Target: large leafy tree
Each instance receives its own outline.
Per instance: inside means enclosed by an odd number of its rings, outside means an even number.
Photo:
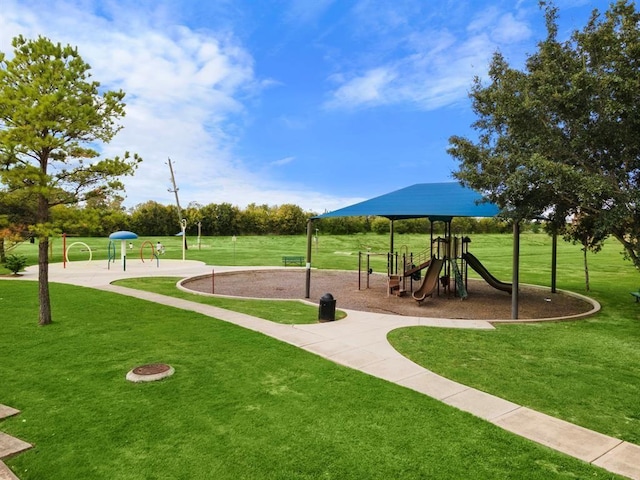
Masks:
[[[234,235],[239,234],[238,227],[240,216],[240,211],[238,207],[225,202],[220,204],[210,204],[206,205],[200,210],[202,217],[202,230],[205,235]]]
[[[130,218],[130,223],[133,230],[140,235],[156,236],[161,236],[172,235],[176,233],[175,220],[177,215],[175,206],[166,206],[151,200],[136,206],[131,213]]]
[[[250,203],[241,213],[240,218],[240,231],[245,234],[253,234],[262,235],[271,233],[273,231],[274,215],[273,209],[266,204],[258,205],[254,203]]]
[[[456,136],[451,138],[449,153],[460,161],[459,171],[454,174],[464,184],[483,191],[516,221],[544,214],[550,216],[553,229],[565,230],[567,216],[572,215],[584,225],[573,230],[580,236],[600,237],[610,233],[621,242],[627,255],[640,268],[640,114],[640,16],[633,2],[620,0],[603,14],[594,9],[588,24],[565,41],[558,41],[557,10],[553,5],[541,2],[546,17],[547,37],[538,44],[538,51],[527,59],[524,70],[513,69],[499,52],[494,55],[489,71],[489,84],[476,77],[470,94],[477,119],[473,126],[478,132],[478,141]]]
[[[52,227],[50,221],[50,209],[56,205],[78,203],[94,197],[107,197],[124,186],[117,177],[132,174],[140,159],[127,153],[121,158],[101,159],[96,147],[101,143],[108,143],[122,127],[117,122],[125,115],[124,91],[102,91],[98,82],[91,79],[90,66],[84,62],[74,47],[55,44],[43,36],[31,41],[19,35],[11,42],[14,50],[12,59],[0,51],[0,179],[9,193],[19,191],[33,198],[36,204],[32,229],[39,240],[39,323],[44,325],[52,322],[48,280],[48,248]]]
[[[282,204],[275,211],[275,223],[277,226],[277,233],[283,235],[292,235],[304,233],[305,231],[308,218],[307,214],[298,206],[293,204]]]

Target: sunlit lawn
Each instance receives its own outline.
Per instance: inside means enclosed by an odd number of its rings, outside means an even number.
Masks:
[[[181,279],[174,277],[150,277],[146,278],[123,279],[113,283],[117,285],[168,295],[200,303],[243,313],[282,324],[303,324],[318,323],[318,306],[305,304],[298,301],[266,300],[251,300],[206,296],[190,293],[176,288],[176,283]],[[335,313],[336,320],[343,319],[347,315],[338,309]]]
[[[37,328],[35,286],[25,282],[0,282],[0,318],[4,328],[0,341],[0,402],[22,409],[24,414],[1,424],[0,428],[37,443],[38,449],[8,461],[24,478],[161,478],[304,478],[530,478],[591,477],[595,471],[514,437],[414,393],[339,367],[273,340],[204,317],[105,293],[63,286],[54,286],[54,326]],[[601,314],[578,322],[499,326],[495,331],[478,332],[415,327],[392,332],[390,339],[398,349],[418,363],[449,378],[630,442],[640,443],[640,307],[628,293],[640,286],[638,272],[622,258],[617,242],[609,241],[598,255],[589,255],[592,295],[604,305]],[[213,264],[278,265],[282,255],[304,255],[306,238],[300,237],[249,237],[204,239],[199,251],[192,241],[186,257]],[[358,269],[358,251],[385,252],[389,238],[383,235],[321,236],[313,251],[313,267]],[[521,281],[549,286],[551,246],[546,234],[522,236]],[[510,235],[474,235],[469,249],[501,280],[510,281],[512,241]],[[558,287],[585,293],[581,248],[559,242]],[[177,375],[155,385],[129,385],[122,381],[127,369],[141,363],[161,360],[176,364]],[[426,236],[397,236],[396,243],[415,251],[425,249]],[[79,239],[92,247],[96,261],[106,261],[106,239]],[[160,238],[167,247],[166,258],[181,258],[179,238]],[[175,295],[171,280],[148,288]],[[373,271],[385,271],[386,257],[372,257]],[[17,251],[34,259],[35,246],[23,243]],[[86,260],[87,252],[77,244],[71,260]],[[285,317],[272,303],[270,315]],[[436,445],[445,446],[442,455],[436,454]],[[174,444],[180,455],[169,453]],[[190,447],[192,441],[204,446]]]
[[[22,409],[21,415],[0,422],[1,430],[33,443],[35,448],[6,461],[22,480],[112,479],[329,479],[520,478],[545,480],[559,478],[616,478],[610,474],[526,440],[420,394],[333,363],[302,350],[240,327],[196,314],[115,294],[64,285],[52,285],[55,324],[44,328],[37,326],[36,283],[0,280],[0,309],[2,313],[0,402]],[[177,373],[161,382],[133,384],[125,380],[126,372],[137,365],[162,361],[173,365]]]

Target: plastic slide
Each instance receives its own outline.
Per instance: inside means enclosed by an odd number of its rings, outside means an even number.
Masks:
[[[463,254],[463,259],[465,259],[468,265],[472,267],[488,284],[497,289],[503,291],[508,292],[510,295],[512,292],[512,284],[510,283],[501,282],[492,275],[476,257],[470,253]]]
[[[412,293],[412,297],[418,302],[422,302],[427,296],[431,296],[437,285],[440,272],[444,263],[443,259],[432,258],[422,283],[419,289]]]

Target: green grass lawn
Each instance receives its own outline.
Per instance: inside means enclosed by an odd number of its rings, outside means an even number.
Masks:
[[[196,314],[110,293],[57,284],[52,285],[55,324],[38,328],[35,282],[0,281],[0,307],[2,322],[0,376],[2,383],[0,402],[22,409],[21,415],[2,421],[0,429],[35,444],[36,448],[6,461],[22,480],[45,479],[325,479],[524,478],[528,479],[617,478],[611,474],[515,436],[481,420],[412,391],[341,366],[252,331]],[[177,373],[161,382],[135,385],[124,380],[126,372],[137,365],[161,361],[173,365]]]
[[[0,282],[0,379],[0,402],[24,410],[19,417],[2,422],[0,429],[36,443],[39,448],[8,461],[21,478],[472,478],[615,478],[498,430],[481,421],[412,392],[348,370],[262,336],[197,315],[110,294],[54,285],[54,325],[44,328],[37,327],[36,286],[22,282]],[[617,242],[609,241],[598,255],[590,254],[591,295],[603,304],[601,313],[584,321],[500,326],[494,331],[478,332],[417,327],[391,332],[390,341],[405,355],[429,369],[457,381],[581,425],[635,443],[640,441],[640,307],[628,293],[640,286],[640,276],[630,263],[623,260]],[[304,255],[306,238],[300,237],[249,237],[204,239],[199,251],[193,241],[186,257],[216,265],[279,265],[281,255]],[[385,252],[389,240],[384,234],[322,237],[313,250],[313,267],[358,269],[358,251]],[[545,234],[523,234],[521,250],[521,282],[550,285],[551,241]],[[469,248],[497,278],[510,282],[512,241],[510,235],[475,235]],[[558,288],[585,293],[582,254],[579,247],[559,241]],[[151,361],[165,361],[176,366],[177,375],[154,385],[130,385],[122,381],[128,368]],[[416,251],[425,249],[426,236],[398,235],[395,244]],[[106,261],[107,239],[77,239],[90,245],[99,261]],[[166,258],[183,258],[178,238],[160,238],[167,247]],[[35,262],[35,246],[24,243],[15,250]],[[386,272],[386,257],[371,257],[373,271]],[[174,292],[172,280],[143,288]],[[89,255],[77,246],[71,260],[86,260]],[[243,307],[230,304],[223,308],[258,308],[250,302]],[[54,244],[54,258],[61,259],[61,248]],[[272,304],[274,317],[287,317]],[[221,368],[197,368],[201,363]],[[172,413],[161,417],[159,409]]]
[[[176,283],[181,279],[176,277],[149,277],[147,278],[123,279],[112,283],[118,285],[176,297],[200,303],[243,313],[275,322],[285,324],[305,324],[318,323],[318,307],[295,301],[265,300],[248,300],[206,296],[186,292],[176,288]],[[345,312],[336,309],[335,315],[336,321],[346,316]]]
[[[448,378],[594,430],[640,445],[640,307],[629,293],[638,289],[640,277],[631,263],[623,260],[617,241],[608,241],[601,253],[588,255],[592,289],[588,294],[600,302],[603,308],[599,314],[588,319],[574,322],[536,323],[521,325],[498,325],[495,331],[457,331],[419,327],[393,331],[388,338],[396,349],[417,363]],[[521,256],[522,282],[550,285],[550,241],[545,235],[524,235]],[[472,241],[471,248],[497,277],[508,280],[510,275],[510,239],[491,236],[480,236]],[[564,242],[558,242],[558,287],[584,294],[584,273],[580,248]]]

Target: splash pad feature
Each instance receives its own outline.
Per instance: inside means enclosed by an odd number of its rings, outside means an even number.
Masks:
[[[128,231],[118,231],[109,235],[110,240],[108,250],[109,253],[108,264],[109,269],[112,261],[116,262],[115,261],[116,253],[115,240],[121,240],[121,259],[123,267],[123,271],[126,271],[126,242],[129,240],[133,240],[138,238],[138,235],[132,232]]]
[[[140,258],[143,263],[145,262],[143,252],[145,246],[149,246],[150,248],[151,254],[149,258],[150,262],[151,261],[155,258],[158,268],[159,266],[159,252],[156,252],[156,249],[151,241],[144,241],[140,247]]]
[[[63,268],[67,269],[66,268],[67,263],[69,263],[68,253],[71,248],[72,247],[77,244],[83,245],[89,253],[89,261],[93,260],[92,259],[92,251],[90,247],[86,243],[78,241],[71,243],[68,247],[66,242],[67,236],[66,232],[62,234],[63,244]]]

